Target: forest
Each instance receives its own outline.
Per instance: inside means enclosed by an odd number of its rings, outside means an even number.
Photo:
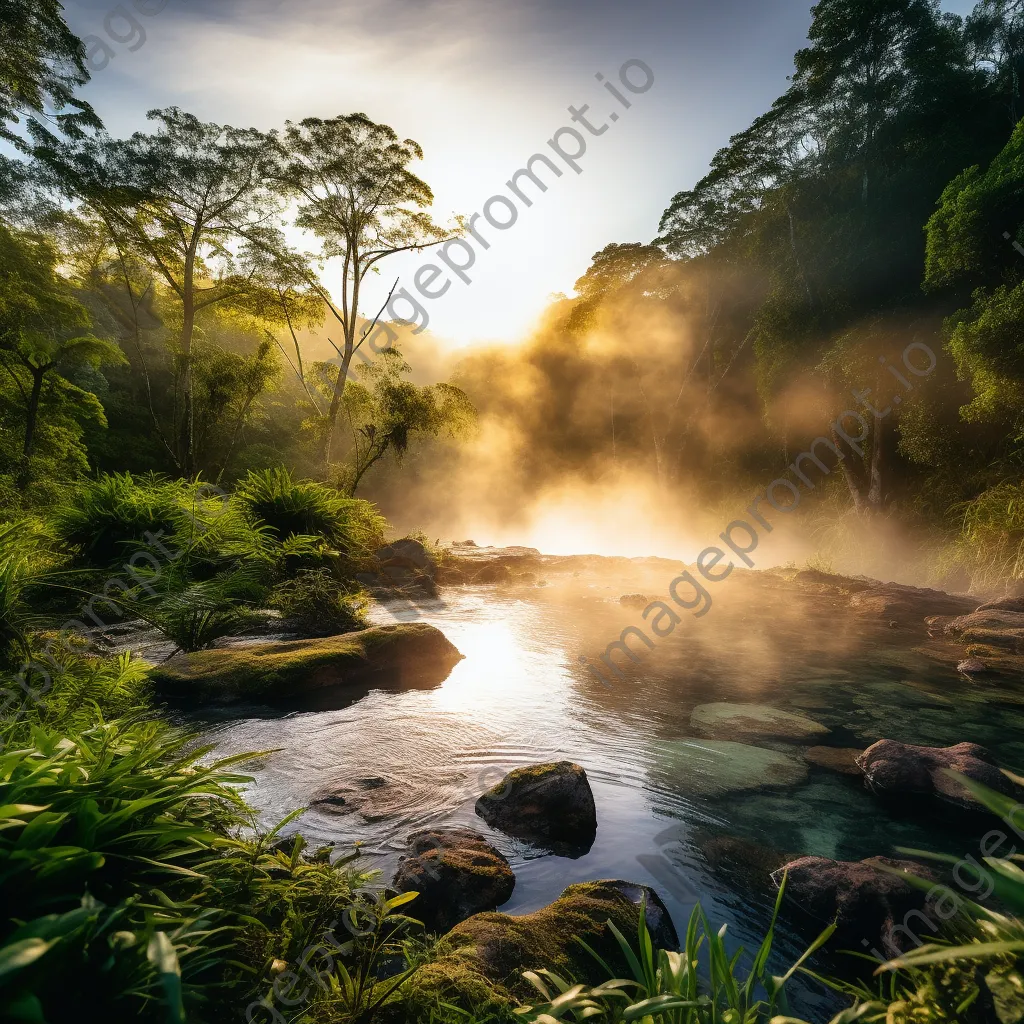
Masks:
[[[853,941],[838,910],[796,951],[778,936],[793,871],[772,892],[758,944],[742,956],[697,903],[682,941],[643,897],[639,911],[607,882],[580,881],[506,933],[497,913],[450,915],[467,871],[484,912],[507,901],[508,860],[477,839],[414,841],[391,886],[356,842],[319,844],[296,825],[309,803],[341,807],[353,792],[313,797],[272,823],[246,787],[279,748],[223,750],[209,725],[233,700],[261,706],[342,680],[365,696],[372,669],[439,685],[462,656],[435,626],[376,615],[395,594],[418,609],[447,585],[545,587],[554,573],[592,569],[515,553],[479,569],[477,544],[441,545],[469,523],[511,537],[568,494],[581,506],[633,492],[689,511],[684,537],[712,536],[822,437],[829,468],[784,550],[801,585],[864,589],[869,576],[942,590],[952,617],[988,601],[1016,616],[1024,588],[1024,0],[980,0],[967,17],[942,12],[939,0],[819,0],[784,93],[718,151],[702,179],[668,197],[656,238],[608,242],[521,342],[452,351],[366,303],[366,283],[396,256],[463,236],[464,220],[439,221],[419,144],[365,112],[288,121],[269,131],[206,122],[175,105],[149,111],[146,129],[116,138],[80,94],[90,78],[85,49],[57,0],[0,0],[0,900],[0,1021],[105,1020],[355,1022],[639,1021],[663,1024],[1016,1023],[1024,1019],[1024,877],[1019,856],[982,850],[998,906],[963,897],[947,929],[860,971],[815,956]],[[974,776],[957,758],[957,810],[1011,822],[1024,779],[1009,770]],[[1009,648],[980,629],[967,653],[1019,682],[1024,622]],[[909,345],[937,356],[926,383],[903,357]],[[808,977],[831,994],[821,1005],[785,995]],[[849,409],[867,426],[856,444],[836,426]],[[492,788],[475,812],[490,824],[505,812]],[[947,827],[972,847],[979,818]],[[851,750],[852,734],[837,728],[828,749]],[[917,907],[891,900],[887,925]],[[1024,700],[992,698],[1010,716]],[[902,627],[903,603],[880,626]],[[367,766],[363,790],[385,785]],[[505,777],[529,788],[529,768]],[[927,863],[957,863],[945,847]]]

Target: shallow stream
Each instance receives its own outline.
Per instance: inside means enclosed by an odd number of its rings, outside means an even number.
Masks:
[[[622,678],[604,686],[578,659],[597,658],[626,625],[642,624],[639,611],[619,605],[620,594],[664,595],[677,567],[664,560],[589,559],[542,575],[542,585],[443,588],[441,599],[375,608],[375,621],[420,619],[438,626],[465,656],[444,683],[431,689],[361,694],[353,702],[303,709],[234,708],[226,720],[205,719],[203,726],[220,753],[280,748],[259,766],[249,796],[271,822],[334,786],[362,787],[367,797],[341,808],[310,809],[297,825],[311,841],[363,842],[365,852],[388,873],[408,832],[429,824],[462,823],[481,830],[510,859],[518,881],[506,912],[526,912],[549,903],[572,881],[618,877],[651,884],[662,894],[680,931],[695,901],[748,945],[757,941],[768,917],[771,895],[720,871],[715,851],[726,836],[788,853],[857,859],[911,847],[974,855],[986,826],[928,804],[912,815],[881,805],[856,778],[804,762],[804,746],[785,741],[736,739],[792,757],[797,778],[786,786],[768,786],[755,760],[745,763],[744,748],[707,744],[689,725],[695,706],[714,701],[756,702],[806,715],[832,730],[819,744],[863,748],[882,737],[931,746],[971,740],[989,747],[1003,767],[1024,766],[1024,686],[971,682],[954,671],[959,649],[928,637],[921,623],[877,621],[856,616],[840,601],[770,574],[746,574],[717,585],[712,609],[700,620],[685,612],[682,624]],[[474,813],[474,799],[514,766],[566,758],[585,766],[595,794],[599,829],[592,849],[576,859],[553,855],[489,829]],[[798,947],[783,937],[784,952]]]

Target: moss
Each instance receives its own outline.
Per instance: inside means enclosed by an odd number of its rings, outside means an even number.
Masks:
[[[399,623],[326,638],[222,648],[181,655],[152,670],[151,681],[166,695],[229,700],[284,697],[332,686],[362,683],[371,678],[390,675],[402,682],[442,681],[461,656],[438,629],[425,623]]]
[[[522,782],[539,780],[549,775],[561,774],[565,772],[568,762],[550,762],[524,766],[512,770],[500,781],[483,795],[498,798],[504,796],[507,787],[515,785]]]
[[[570,885],[557,901],[533,913],[517,917],[498,913],[480,913],[455,926],[438,945],[435,959],[418,970],[410,984],[410,998],[428,1001],[436,997],[470,1011],[486,1006],[510,1006],[532,999],[535,993],[521,972],[544,967],[566,977],[593,983],[603,980],[601,969],[575,939],[583,938],[620,973],[628,970],[617,944],[605,924],[609,919],[627,936],[636,935],[639,907],[608,882],[589,882]]]

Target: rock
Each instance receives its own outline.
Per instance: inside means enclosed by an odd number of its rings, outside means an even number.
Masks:
[[[955,636],[963,644],[982,644],[1017,654],[1024,653],[1024,613],[1003,608],[988,608],[958,617],[946,624],[944,633]]]
[[[628,967],[606,923],[611,920],[621,932],[635,941],[641,900],[645,902],[647,924],[654,947],[678,950],[679,941],[667,909],[654,890],[632,882],[613,880],[570,884],[556,901],[533,913],[517,916],[495,913],[480,913],[455,926],[437,945],[434,958],[420,968],[406,984],[410,1000],[429,1006],[441,1001],[457,1005],[480,1020],[484,1009],[506,1010],[522,1001],[536,1001],[537,993],[523,977],[523,971],[544,968],[583,983],[595,984],[609,979],[576,939],[582,939],[610,964],[617,977],[627,977]]]
[[[829,729],[807,717],[765,705],[749,703],[727,703],[721,702],[701,705],[694,709],[690,721],[691,727],[702,734],[711,738],[768,736],[796,740],[805,740],[826,735]]]
[[[859,592],[869,588],[874,584],[865,580],[846,577],[811,568],[805,568],[797,572],[793,577],[793,582],[814,588],[817,593],[825,588],[850,594]]]
[[[992,761],[990,753],[977,744],[966,742],[943,748],[910,745],[883,738],[870,746],[856,761],[865,774],[867,786],[876,794],[895,797],[933,795],[966,807],[977,808],[981,806],[963,786],[946,774],[945,769],[951,769],[1006,795],[1017,796],[1018,790]]]
[[[647,607],[650,602],[647,596],[642,594],[628,594],[620,596],[619,600],[619,604],[625,607],[641,610]]]
[[[590,847],[595,836],[597,824],[594,798],[585,770],[576,763],[561,761],[516,768],[476,801],[476,813],[489,824],[509,834],[528,839],[566,841]]]
[[[731,741],[708,739],[690,739],[675,741],[663,741],[654,747],[662,771],[668,775],[673,785],[680,785],[692,794],[700,796],[718,796],[728,793],[758,790],[764,788],[795,785],[805,781],[808,775],[807,763],[789,754]]]
[[[975,657],[970,657],[958,663],[957,667],[957,671],[969,676],[972,675],[985,673],[987,669],[984,663],[979,659]]]
[[[912,623],[922,622],[926,617],[938,615],[962,615],[974,610],[977,603],[976,599],[960,595],[952,595],[932,589],[918,588],[892,583],[874,585],[852,596],[849,603],[851,608],[861,614],[887,621],[894,620]]]
[[[484,564],[471,575],[471,582],[479,584],[493,584],[510,582],[513,578],[513,574],[508,564],[501,562],[493,562]]]
[[[434,793],[434,788],[429,781],[391,780],[373,777],[345,780],[327,784],[312,794],[308,805],[322,813],[334,816],[359,815],[366,823],[391,819],[402,813],[411,805],[427,805]]]
[[[796,920],[806,923],[808,933],[818,933],[834,921],[838,927],[830,948],[843,948],[844,943],[861,953],[863,940],[867,940],[867,949],[876,948],[886,957],[893,956],[915,944],[907,931],[915,934],[925,928],[921,941],[929,941],[934,934],[921,919],[927,892],[876,866],[880,864],[932,880],[931,872],[918,863],[881,857],[857,862],[839,861],[809,855],[790,862],[771,875],[777,886],[786,876],[785,903],[787,909],[795,909]]]
[[[740,885],[743,889],[753,892],[769,892],[772,873],[794,857],[782,853],[763,842],[756,842],[729,835],[697,835],[697,847],[713,873]]]
[[[1000,610],[1004,610],[1014,612],[1024,613],[1024,596],[1008,596],[984,603],[977,608],[977,611]]]
[[[408,854],[401,858],[391,885],[399,893],[414,891],[420,894],[406,912],[423,922],[428,931],[441,933],[474,914],[484,911],[493,911],[511,897],[515,884],[515,877],[506,858],[481,835],[467,828],[450,827],[423,830],[410,835],[407,840]]]
[[[863,773],[856,760],[862,752],[859,748],[849,748],[814,746],[804,750],[804,757],[809,763],[845,774],[860,777]]]
[[[443,681],[462,656],[438,628],[425,623],[395,623],[322,639],[264,643],[213,649],[177,656],[152,669],[149,676],[161,694],[175,698],[196,698],[215,703],[243,700],[275,700],[291,698],[328,688],[372,684],[406,686],[436,685]]]
[[[374,552],[379,565],[379,571],[376,582],[386,588],[432,596],[436,596],[437,564],[421,542],[412,538],[401,538]]]

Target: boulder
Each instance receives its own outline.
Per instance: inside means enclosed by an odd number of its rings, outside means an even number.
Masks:
[[[861,614],[886,621],[923,622],[926,617],[938,615],[963,615],[977,608],[977,599],[961,595],[953,595],[930,589],[913,587],[892,583],[874,585],[852,596],[849,602],[851,609]]]
[[[160,693],[171,698],[201,699],[206,702],[223,703],[241,700],[282,700],[330,688],[368,685],[426,686],[440,684],[463,657],[438,628],[425,623],[396,623],[320,639],[248,644],[179,655],[152,669],[149,676]]]
[[[561,760],[514,769],[476,801],[475,812],[489,824],[509,834],[530,840],[564,841],[589,848],[595,837],[597,824],[594,797],[585,771],[579,764]]]
[[[839,861],[821,857],[806,856],[790,862],[773,873],[772,878],[777,886],[786,878],[784,904],[796,923],[805,925],[808,934],[817,934],[834,921],[838,925],[830,946],[842,949],[844,943],[858,952],[876,947],[887,959],[916,944],[913,937],[922,930],[921,914],[925,907],[927,893],[897,875],[881,869],[879,865],[932,880],[931,872],[918,863],[881,857],[857,862]],[[925,928],[918,941],[930,941],[939,923],[938,918],[933,929]]]
[[[982,644],[1015,654],[1024,654],[1024,612],[1003,608],[983,608],[968,614],[957,617],[945,625],[944,632],[955,637],[963,644]]]
[[[545,968],[583,983],[595,984],[609,979],[576,939],[582,939],[610,964],[617,977],[630,976],[621,951],[606,924],[610,920],[625,936],[636,937],[641,901],[645,906],[645,917],[654,947],[678,950],[679,942],[670,915],[654,889],[619,879],[571,884],[556,901],[533,913],[515,916],[498,913],[480,913],[455,926],[437,945],[435,958],[420,968],[407,984],[408,999],[429,1008],[441,1001],[457,1005],[479,1020],[489,1008],[501,1012],[523,1001],[538,1001],[536,990],[522,977],[524,971]]]
[[[807,780],[808,770],[806,762],[790,754],[732,741],[708,739],[687,739],[657,743],[654,749],[658,765],[675,786],[680,786],[693,795],[714,797],[730,793],[796,785]]]
[[[628,594],[620,596],[619,603],[621,606],[638,610],[642,610],[647,607],[650,602],[647,596],[642,594]]]
[[[910,745],[883,738],[870,746],[856,761],[865,774],[866,784],[876,794],[894,797],[932,795],[966,807],[976,808],[981,807],[970,793],[945,771],[950,769],[1006,795],[1018,796],[1018,789],[995,765],[990,754],[981,746],[966,742],[943,748]]]
[[[811,764],[852,776],[861,777],[863,773],[856,760],[863,752],[858,748],[814,746],[804,750],[804,757]]]
[[[829,732],[828,728],[804,716],[765,705],[750,703],[728,703],[721,702],[701,705],[694,709],[689,723],[695,731],[712,738],[739,737],[771,737],[801,741],[821,737]]]
[[[506,858],[480,834],[466,828],[451,827],[421,830],[407,838],[407,854],[401,858],[391,885],[399,893],[414,891],[419,894],[407,913],[423,922],[428,931],[441,933],[476,913],[494,910],[511,897],[515,884],[515,877]]]

